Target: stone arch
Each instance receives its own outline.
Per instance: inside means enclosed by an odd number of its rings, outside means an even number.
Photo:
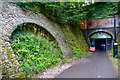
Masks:
[[[101,32],[106,33],[110,35],[112,39],[114,39],[114,35],[110,32],[105,30],[96,30],[92,32],[88,35],[89,39],[91,35],[92,37],[93,34]]]
[[[59,43],[59,47],[60,47],[63,53],[63,56],[67,58],[71,58],[73,54],[71,49],[70,46],[69,46],[64,34],[62,31],[61,26],[47,18],[42,14],[40,13],[34,13],[34,11],[29,11],[25,12],[18,6],[12,3],[6,2],[1,2],[0,5],[0,55],[3,57],[0,57],[0,66],[1,64],[1,60],[3,61],[2,64],[3,68],[5,68],[3,72],[10,72],[8,73],[1,76],[5,77],[4,76],[8,78],[8,77],[10,78],[14,78],[14,77],[19,75],[19,77],[23,76],[23,74],[21,70],[20,71],[20,67],[18,61],[16,59],[12,49],[10,45],[10,40],[9,38],[14,30],[17,26],[18,25],[24,23],[33,23],[38,25],[42,27],[48,31],[57,41]],[[6,54],[10,54],[9,56]],[[11,57],[11,58],[9,57],[10,55]],[[1,68],[1,65],[0,67]],[[1,70],[3,69],[0,69]]]
[[[6,41],[7,39],[9,42],[9,38],[14,29],[12,28],[16,28],[17,25],[24,23],[33,23],[38,25],[46,29],[57,41],[58,42],[61,49],[63,53],[66,58],[70,58],[72,54],[72,51],[69,46],[63,32],[62,31],[61,27],[56,23],[47,18],[42,14],[38,13],[37,14],[32,11],[28,11],[25,13],[20,7],[15,5],[16,4],[10,3],[4,3],[3,1],[2,7],[2,11],[0,15],[3,15],[2,18],[0,18],[1,19],[4,19],[2,20],[1,20],[3,24],[1,25],[3,26],[2,29],[2,36],[6,37]]]
[[[111,50],[112,47],[113,45],[112,43],[113,43],[113,40],[114,40],[114,35],[111,32],[105,30],[96,30],[92,32],[88,36],[89,39],[89,44],[91,46],[91,43],[94,42],[95,44],[94,45],[96,49],[100,49],[100,45],[102,45],[102,43],[104,43],[106,45],[106,50],[108,50],[108,51]],[[104,37],[104,38],[103,37],[100,37],[99,38],[95,36],[93,37],[94,34],[96,34],[96,33],[106,33],[102,35],[106,35],[107,37]],[[101,41],[100,40],[103,40],[103,42]],[[97,43],[97,40],[99,40]],[[108,36],[110,36],[108,37]],[[103,39],[102,38],[103,38]],[[99,43],[98,43],[99,42]],[[108,44],[109,44],[109,45]],[[97,46],[98,46],[98,47]]]
[[[12,31],[12,33],[11,33],[11,37],[12,35],[16,31],[16,28],[21,27],[21,28],[25,28],[25,30],[29,28],[29,31],[31,31],[32,33],[34,33],[34,28],[36,28],[36,35],[38,33],[38,29],[40,29],[40,32],[42,30],[49,34],[50,37],[51,36],[53,38],[53,40],[56,40],[55,37],[51,34],[52,33],[45,29],[44,27],[38,25],[38,24],[35,24],[35,23],[25,22],[25,23],[20,24],[17,26],[14,27],[14,30]],[[28,24],[26,26],[24,26],[24,24]],[[33,30],[30,30],[30,28],[33,29]],[[30,26],[30,27],[27,27],[27,26]],[[26,28],[25,27],[26,27]],[[24,29],[23,29],[24,30]]]

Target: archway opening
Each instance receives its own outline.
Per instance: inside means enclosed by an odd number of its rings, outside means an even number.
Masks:
[[[94,47],[95,47],[96,50],[103,50],[107,51],[111,49],[112,45],[112,36],[108,33],[102,32],[98,32],[93,34],[90,36],[90,45]]]
[[[54,65],[62,64],[62,60],[60,59],[65,59],[57,41],[55,39],[48,31],[40,26],[33,23],[24,23],[19,25],[18,25],[14,31],[13,32],[10,38],[11,44],[11,46],[18,61],[22,69],[22,70],[25,74],[25,76],[29,78],[30,77],[34,74],[39,74],[37,73],[43,72],[43,71],[51,66],[56,66]]]
[[[17,25],[17,26],[13,32],[12,33],[10,37],[10,39],[14,37],[14,35],[19,34],[19,32],[24,31],[22,32],[27,31],[28,31],[37,35],[38,37],[41,36],[45,37],[45,38],[50,40],[51,41],[55,41],[55,39],[52,34],[48,33],[50,32],[48,31],[42,27],[36,24],[32,23],[25,23],[21,24]]]

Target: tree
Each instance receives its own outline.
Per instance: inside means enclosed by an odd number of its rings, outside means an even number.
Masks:
[[[78,25],[83,23],[79,21],[86,19],[93,18],[103,17],[112,16],[114,11],[115,11],[116,15],[118,13],[117,6],[117,4],[116,3],[106,2],[98,2],[86,4],[85,2],[18,2],[20,3],[16,3],[20,6],[25,10],[28,9],[33,10],[39,13],[40,12],[42,13],[52,20],[55,21],[60,24],[68,24],[72,25],[76,24]]]

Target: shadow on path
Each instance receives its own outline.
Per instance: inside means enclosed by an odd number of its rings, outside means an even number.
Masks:
[[[94,52],[85,58],[82,59],[71,67],[62,72],[61,74],[56,77],[57,78],[118,78],[117,72],[112,65],[112,64],[109,59],[106,52],[104,51],[98,51]]]

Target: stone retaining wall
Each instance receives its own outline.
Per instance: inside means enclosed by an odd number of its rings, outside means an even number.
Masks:
[[[17,25],[25,23],[33,23],[38,25],[46,29],[58,42],[60,47],[63,52],[63,53],[66,58],[70,58],[73,55],[70,47],[69,47],[65,37],[61,29],[61,26],[60,26],[56,23],[52,21],[47,18],[42,14],[37,14],[32,11],[30,11],[24,12],[20,7],[15,5],[16,4],[11,3],[3,2],[1,3],[0,4],[0,57],[1,55],[0,60],[0,69],[1,67],[1,60],[2,62],[2,75],[3,79],[5,76],[5,78],[10,77],[10,78],[17,77],[24,77],[24,73],[22,72],[18,62],[16,59],[9,42],[9,39],[12,33],[16,27]]]

